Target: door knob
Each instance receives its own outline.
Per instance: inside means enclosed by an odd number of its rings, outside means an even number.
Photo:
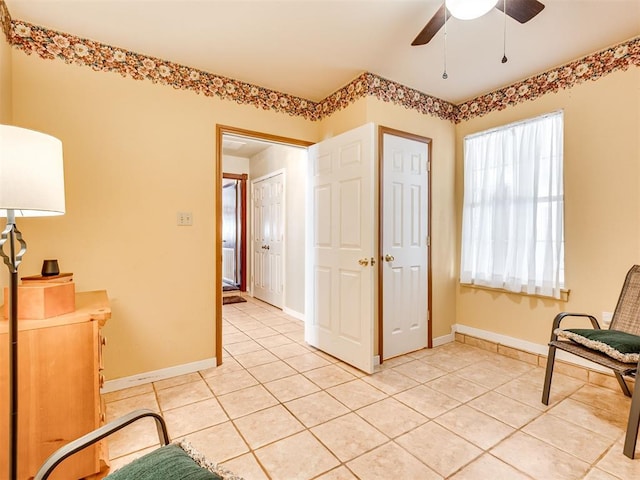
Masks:
[[[387,262],[391,262],[395,260],[394,256],[387,254],[384,256],[384,260]]]
[[[369,259],[367,258],[363,258],[358,261],[359,264],[363,266],[368,266],[369,262]]]

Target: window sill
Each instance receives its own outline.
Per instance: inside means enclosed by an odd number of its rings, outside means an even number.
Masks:
[[[460,286],[466,288],[483,290],[500,293],[504,293],[521,296],[538,298],[562,302],[568,302],[570,294],[570,289],[561,289],[561,293],[560,298],[538,294],[531,294],[523,292],[516,292],[501,288],[483,286],[479,285],[471,284],[460,283]]]

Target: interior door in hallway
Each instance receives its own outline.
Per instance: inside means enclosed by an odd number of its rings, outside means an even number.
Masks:
[[[386,359],[426,347],[428,339],[428,225],[429,221],[428,208],[428,143],[383,132],[382,227],[381,271],[382,279],[382,326],[383,333],[382,358]]]
[[[258,179],[252,183],[253,221],[253,238],[252,242],[253,262],[253,296],[281,309],[283,305],[283,249],[284,227],[283,223],[284,179],[284,173],[277,173],[270,176]]]
[[[307,191],[306,277],[305,326],[305,342],[366,372],[373,373],[374,317],[374,282],[377,276],[372,264],[376,251],[377,229],[374,189],[375,130],[373,124],[368,124],[309,147],[309,157]]]
[[[238,264],[237,260],[239,247],[238,236],[238,189],[238,180],[232,179],[223,179],[223,185],[222,200],[223,204],[222,209],[223,216],[222,223],[223,227],[222,231],[223,253],[223,281],[227,284],[234,285],[239,285],[240,279]]]

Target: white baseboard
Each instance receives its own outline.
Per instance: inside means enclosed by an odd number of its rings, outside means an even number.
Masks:
[[[546,355],[548,352],[548,348],[546,345],[542,345],[508,336],[460,324],[454,324],[452,327],[452,332],[456,332],[485,340],[527,352],[539,355]]]
[[[546,357],[548,354],[548,346],[535,343],[496,333],[459,324],[455,324],[451,326],[453,334],[456,332],[492,342],[501,345],[517,349],[526,352]],[[560,350],[556,350],[556,359],[572,364],[600,372],[606,373],[610,373],[611,370],[582,358]]]
[[[102,394],[124,389],[177,376],[191,373],[215,367],[217,366],[216,357],[186,364],[179,365],[149,372],[142,373],[128,377],[124,377],[106,381],[101,390]]]
[[[284,313],[295,318],[304,322],[305,318],[305,314],[288,308],[287,307],[283,307],[283,313]]]
[[[453,331],[452,332],[452,333],[442,336],[438,337],[432,339],[432,346],[435,347],[447,344],[455,341],[455,335]]]

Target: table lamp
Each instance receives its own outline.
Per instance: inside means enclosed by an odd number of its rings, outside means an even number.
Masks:
[[[9,299],[5,298],[5,302],[9,301],[9,392],[10,396],[9,449],[9,479],[17,480],[18,383],[18,268],[26,251],[26,245],[16,225],[16,217],[29,217],[63,215],[65,210],[63,162],[61,141],[51,136],[35,131],[8,125],[0,125],[0,217],[6,217],[6,227],[0,236],[0,253],[10,272]],[[8,252],[4,251],[8,244]]]

